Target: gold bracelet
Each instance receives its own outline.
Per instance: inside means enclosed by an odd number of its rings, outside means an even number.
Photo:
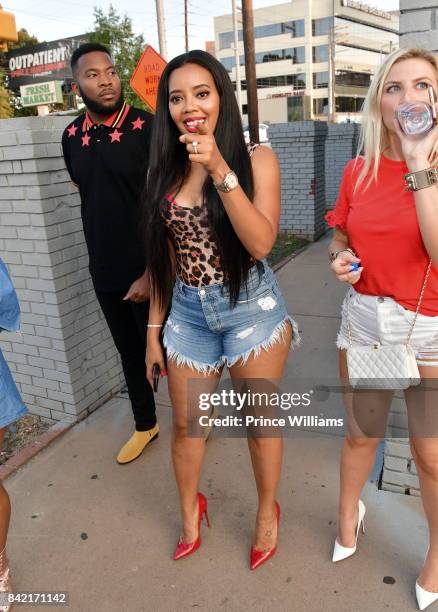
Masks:
[[[405,191],[417,191],[429,187],[438,183],[438,168],[430,167],[430,168],[422,170],[415,172],[409,173],[404,176],[406,184]]]
[[[160,324],[147,324],[147,327],[161,327],[164,325]]]

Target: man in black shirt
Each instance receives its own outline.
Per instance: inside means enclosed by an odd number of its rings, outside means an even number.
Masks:
[[[141,232],[140,198],[146,174],[153,117],[145,111],[131,107],[124,101],[121,83],[107,48],[97,43],[85,43],[72,54],[71,65],[74,79],[73,88],[82,98],[87,109],[86,113],[76,118],[63,133],[62,144],[65,163],[72,180],[80,191],[82,223],[89,254],[89,268],[95,291],[121,359],[135,421],[135,432],[119,452],[116,460],[120,463],[127,463],[137,458],[148,443],[158,436],[159,429],[155,414],[154,394],[146,378],[145,363],[146,337],[149,306],[149,287]]]

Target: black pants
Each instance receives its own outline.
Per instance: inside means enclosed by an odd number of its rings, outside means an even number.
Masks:
[[[138,431],[145,431],[155,426],[156,422],[154,393],[151,386],[146,378],[145,358],[147,325],[149,312],[149,302],[136,303],[122,300],[126,292],[113,292],[109,293],[96,291],[96,295],[108,325],[116,347],[120,355],[124,374],[133,411],[136,429]]]

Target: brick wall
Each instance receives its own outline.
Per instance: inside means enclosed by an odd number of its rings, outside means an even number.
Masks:
[[[357,150],[360,125],[353,123],[345,124],[329,124],[326,138],[325,149],[325,172],[326,194],[326,207],[330,209],[333,208],[337,197],[343,170],[347,162],[356,156]]]
[[[269,129],[269,138],[273,149],[278,156],[281,168],[282,188],[280,230],[292,232],[312,240],[319,238],[326,230],[323,218],[325,211],[325,142],[327,131],[327,124],[320,122],[309,122],[297,122],[271,125]]]
[[[384,449],[384,460],[381,484],[382,489],[407,494],[420,496],[419,484],[416,467],[411,455],[408,437],[408,423],[405,400],[402,392],[396,392],[393,400],[389,417],[387,436]]]
[[[53,117],[21,118],[0,121],[0,254],[7,264],[20,300],[22,315],[21,335],[1,333],[0,344],[25,402],[31,412],[53,420],[76,420],[94,409],[121,388],[124,380],[117,353],[95,297],[88,271],[88,259],[82,228],[79,196],[65,169],[60,143],[62,131],[71,118]]]
[[[417,470],[410,451],[409,443],[407,439],[390,439],[385,441],[384,464],[382,482],[382,489],[409,495],[420,496],[419,482],[417,474]]]
[[[438,51],[438,0],[400,0],[400,47],[422,47],[434,51]]]
[[[281,167],[282,179],[282,208],[280,224],[280,230],[290,232],[314,240],[318,239],[327,229],[323,218],[327,208],[333,208],[336,199],[343,170],[346,163],[356,155],[359,130],[358,124],[328,124],[321,122],[306,121],[271,125],[269,129],[269,138],[273,149],[278,155]]]

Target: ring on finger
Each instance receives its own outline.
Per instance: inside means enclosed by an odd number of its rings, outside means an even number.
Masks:
[[[198,144],[200,144],[196,141],[193,141],[192,144],[194,151],[195,154],[198,154],[199,153],[198,148]]]

